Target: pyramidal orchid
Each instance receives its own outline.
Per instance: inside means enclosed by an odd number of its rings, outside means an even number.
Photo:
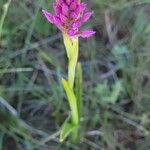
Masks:
[[[72,138],[75,142],[78,138],[78,131],[81,118],[82,106],[82,72],[81,65],[79,64],[77,65],[78,56],[79,44],[79,37],[87,38],[90,37],[96,33],[92,30],[80,31],[80,27],[86,22],[88,21],[93,14],[93,12],[89,12],[86,8],[86,4],[82,2],[79,0],[56,0],[53,4],[53,6],[55,13],[54,15],[46,10],[42,10],[43,14],[49,22],[55,25],[63,34],[63,39],[68,59],[68,76],[67,80],[63,79],[62,78],[62,83],[67,96],[68,101],[71,111],[71,113],[64,123],[60,134],[60,141],[64,141],[72,132]],[[76,78],[75,87],[74,89],[74,81]],[[75,75],[76,73],[76,77],[75,79]]]
[[[92,36],[95,32],[91,30],[83,31],[80,32],[79,29],[82,25],[83,24],[88,21],[93,14],[93,12],[87,12],[86,9],[86,4],[82,2],[79,0],[55,0],[57,1],[53,3],[53,7],[55,12],[55,15],[52,14],[46,10],[43,10],[43,13],[45,17],[46,17],[49,22],[53,24],[64,33],[67,33],[70,37],[74,37],[79,36],[84,38]]]

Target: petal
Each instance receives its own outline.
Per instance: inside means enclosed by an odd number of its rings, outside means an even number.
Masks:
[[[66,2],[69,6],[72,1],[73,0],[71,0],[66,0]]]
[[[97,32],[90,30],[88,30],[86,31],[81,32],[77,35],[84,38],[87,38],[92,36]]]
[[[55,12],[56,15],[58,15],[62,12],[62,8],[59,4],[55,3],[53,3],[53,8]]]
[[[64,0],[56,0],[56,2],[60,4],[64,3]]]
[[[42,10],[43,13],[46,18],[50,23],[54,23],[53,19],[53,15],[47,11],[46,10]]]
[[[81,3],[81,5],[80,3],[76,9],[77,12],[84,12],[86,8],[87,5],[85,3]]]
[[[79,15],[75,12],[71,12],[70,16],[72,17],[70,18],[76,19],[78,16]]]
[[[69,5],[70,10],[76,10],[77,6],[77,3],[73,1],[70,5],[70,7]]]
[[[64,3],[63,5],[62,3],[62,11],[63,15],[67,16],[69,11],[69,10],[68,6]]]
[[[93,14],[93,12],[88,12],[84,14],[81,19],[83,23],[84,22],[87,22]]]
[[[77,34],[77,30],[71,29],[68,31],[68,35],[71,37],[73,37]]]
[[[54,23],[56,27],[62,31],[63,31],[63,24],[58,16],[53,16]]]
[[[77,21],[73,23],[72,26],[73,28],[77,28],[81,27],[81,21]]]
[[[53,16],[53,21],[55,25],[57,25],[61,26],[62,24],[62,23],[59,17],[57,16]]]
[[[67,19],[68,20],[66,16],[62,14],[60,14],[60,16],[61,22],[66,23],[67,23]]]

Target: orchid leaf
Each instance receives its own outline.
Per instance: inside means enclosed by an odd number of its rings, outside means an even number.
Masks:
[[[72,41],[67,34],[64,33],[63,36],[64,43],[66,50],[68,59],[72,58],[71,57],[71,52],[73,45]]]
[[[75,127],[76,126],[70,123],[67,122],[69,121],[65,121],[62,128],[60,135],[60,142],[63,142],[69,135],[74,129]]]
[[[73,40],[73,45],[72,50],[73,48],[72,52],[71,57],[69,60],[68,75],[68,79],[72,89],[74,84],[75,74],[76,67],[78,56],[78,40]]]
[[[70,38],[68,35],[64,34],[63,35],[64,42],[66,50],[66,51],[68,58],[69,63],[68,70],[68,80],[71,86],[71,88],[73,88],[75,75],[75,71],[78,57],[78,48],[79,50],[78,46],[79,48],[78,44],[79,46],[78,38]]]
[[[72,88],[70,86],[69,82],[63,79],[62,78],[62,83],[64,87],[66,93],[69,103],[72,113],[72,120],[73,124],[77,125],[79,122],[79,120],[78,111],[76,98]]]

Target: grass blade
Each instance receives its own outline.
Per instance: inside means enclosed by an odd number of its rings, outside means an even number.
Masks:
[[[1,40],[2,29],[4,22],[5,19],[8,11],[9,6],[11,2],[11,0],[7,0],[9,1],[5,3],[4,6],[4,11],[1,17],[0,22],[0,38]]]

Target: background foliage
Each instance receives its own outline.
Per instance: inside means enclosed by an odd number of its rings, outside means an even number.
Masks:
[[[83,70],[83,92],[84,106],[81,132],[81,139],[78,144],[73,144],[68,140],[61,144],[58,137],[61,126],[69,112],[69,107],[60,81],[60,77],[66,77],[67,63],[65,51],[60,33],[57,29],[46,21],[41,14],[41,9],[46,8],[52,12],[52,0],[11,0],[7,12],[5,4],[7,0],[0,0],[0,8],[1,26],[4,21],[0,35],[0,150],[29,150],[70,149],[113,150],[146,150],[150,149],[150,137],[149,133],[150,125],[150,34],[150,0],[89,0],[88,5],[92,11],[93,9],[95,14],[90,23],[83,28],[92,27],[96,32],[95,37],[88,39],[80,39],[80,48],[79,61],[81,62]]]

